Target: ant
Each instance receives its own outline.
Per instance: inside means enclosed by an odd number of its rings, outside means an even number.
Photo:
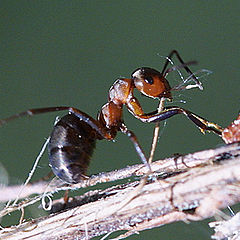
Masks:
[[[0,120],[0,126],[14,119],[26,116],[31,116],[37,114],[67,110],[69,113],[61,118],[55,125],[51,134],[48,149],[50,165],[54,174],[66,183],[78,183],[83,179],[87,179],[86,172],[97,140],[113,140],[119,131],[127,135],[132,142],[141,160],[148,168],[151,171],[150,165],[134,133],[125,126],[122,115],[123,105],[125,105],[130,113],[136,118],[146,123],[158,122],[169,118],[177,114],[183,114],[197,126],[202,132],[211,131],[219,135],[222,135],[222,128],[216,124],[212,123],[197,115],[185,109],[176,106],[166,107],[160,112],[156,111],[146,114],[143,110],[138,100],[134,97],[133,92],[135,88],[143,94],[151,98],[160,100],[164,99],[172,100],[172,96],[171,91],[175,89],[171,87],[165,76],[171,71],[176,70],[176,67],[167,68],[174,54],[182,64],[178,67],[184,68],[186,71],[197,84],[200,84],[198,80],[188,67],[191,62],[187,63],[184,62],[177,51],[171,51],[161,72],[149,67],[142,67],[137,69],[132,73],[131,78],[121,78],[116,80],[111,87],[108,94],[108,102],[103,106],[98,114],[97,119],[95,119],[78,109],[71,107],[63,106],[32,109],[14,115],[4,119]]]

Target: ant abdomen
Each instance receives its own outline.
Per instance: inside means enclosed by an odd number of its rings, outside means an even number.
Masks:
[[[89,126],[86,122],[82,121],[77,117],[73,114],[68,114],[61,118],[54,127],[50,137],[48,148],[50,165],[54,174],[64,181],[68,183],[77,183],[86,178],[86,172],[90,162],[93,151],[94,150],[97,137],[96,131]]]

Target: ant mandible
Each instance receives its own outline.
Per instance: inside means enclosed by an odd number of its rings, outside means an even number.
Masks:
[[[222,128],[216,124],[212,123],[197,115],[185,109],[176,106],[166,107],[159,114],[157,111],[147,114],[143,110],[140,104],[133,94],[135,88],[148,97],[156,99],[165,99],[172,100],[171,90],[173,90],[167,80],[166,75],[175,69],[167,67],[171,58],[175,54],[181,64],[180,67],[184,68],[191,76],[196,83],[200,83],[182,59],[177,51],[171,51],[161,72],[148,67],[142,67],[137,69],[132,73],[131,78],[120,78],[115,81],[109,91],[108,98],[108,102],[103,106],[96,119],[83,112],[76,108],[64,106],[32,109],[9,117],[5,119],[0,120],[0,126],[14,119],[26,116],[30,116],[43,113],[67,110],[70,112],[61,118],[55,125],[51,134],[48,149],[50,165],[54,174],[67,183],[78,183],[83,179],[87,178],[86,173],[95,145],[96,141],[101,139],[112,140],[116,137],[117,132],[120,131],[128,136],[132,142],[142,162],[151,170],[148,161],[134,133],[128,129],[124,123],[122,113],[124,104],[132,115],[143,122],[147,123],[158,122],[166,119],[178,114],[183,114],[195,124],[202,132],[211,131],[219,135],[222,133]]]

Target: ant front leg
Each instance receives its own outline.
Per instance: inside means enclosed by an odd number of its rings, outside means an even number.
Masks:
[[[134,117],[140,120],[145,123],[158,122],[165,120],[175,115],[179,114],[183,114],[195,124],[201,131],[203,133],[206,131],[211,131],[219,135],[220,137],[222,134],[223,128],[216,124],[208,121],[201,117],[195,114],[190,111],[176,106],[168,107],[164,108],[164,110],[159,113],[156,111],[147,114],[143,112],[143,111],[138,101],[135,97],[132,97],[126,104],[129,111],[132,113]]]
[[[219,135],[220,137],[222,134],[223,128],[218,125],[207,120],[189,111],[179,107],[173,107],[167,107],[160,113],[145,114],[140,116],[134,116],[144,122],[149,122],[147,123],[153,122],[157,122],[162,121],[171,117],[177,114],[183,114],[197,126],[201,131],[203,133],[206,131],[211,131]]]

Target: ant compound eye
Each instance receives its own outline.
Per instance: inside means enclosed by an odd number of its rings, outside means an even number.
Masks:
[[[154,82],[153,77],[151,76],[147,76],[146,78],[145,76],[145,80],[144,78],[145,82],[146,82],[150,84],[151,86]]]

